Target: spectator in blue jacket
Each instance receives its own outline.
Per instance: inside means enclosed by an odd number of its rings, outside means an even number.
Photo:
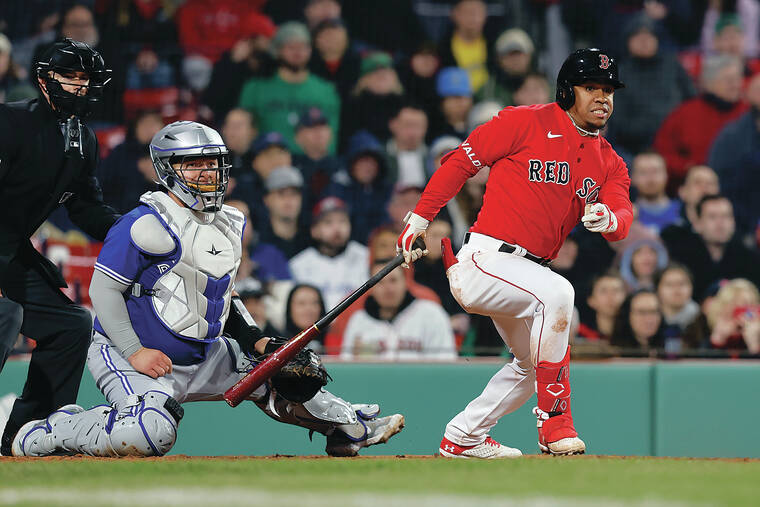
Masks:
[[[385,179],[387,168],[385,154],[379,141],[368,132],[361,130],[349,139],[346,169],[337,172],[327,190],[327,195],[337,197],[346,202],[349,208],[352,227],[351,239],[367,245],[368,235],[374,228],[388,221],[386,206],[390,198],[392,186]]]

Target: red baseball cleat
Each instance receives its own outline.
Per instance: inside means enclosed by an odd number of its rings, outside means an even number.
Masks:
[[[549,414],[536,407],[532,410],[538,418],[537,428],[538,430],[538,445],[542,452],[546,454],[559,455],[568,455],[581,454],[585,453],[585,443],[578,436],[574,427],[571,414],[565,413],[550,417]]]
[[[538,444],[542,452],[554,455],[562,455],[583,454],[585,450],[585,444],[577,435],[573,422],[570,399],[571,395],[571,387],[569,381],[570,348],[568,347],[564,358],[559,363],[553,363],[546,361],[540,361],[536,368],[537,405],[532,412],[538,417]]]

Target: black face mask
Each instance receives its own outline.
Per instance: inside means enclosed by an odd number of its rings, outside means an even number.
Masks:
[[[55,43],[47,49],[35,64],[35,75],[44,82],[44,86],[40,86],[44,91],[52,108],[61,121],[65,121],[72,116],[86,118],[92,111],[93,106],[101,100],[104,86],[110,81],[111,71],[105,68],[104,62],[99,53],[86,44],[70,39],[66,39]],[[61,80],[54,78],[54,73],[65,76],[83,73],[88,77],[88,84],[81,87],[85,93],[81,94],[71,93],[63,88],[66,77]]]

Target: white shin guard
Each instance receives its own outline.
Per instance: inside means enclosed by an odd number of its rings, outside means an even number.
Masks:
[[[48,430],[45,434],[40,434],[39,424],[35,428],[34,438],[25,438],[21,434],[17,452],[21,455],[84,454],[103,457],[136,456],[161,456],[168,452],[176,442],[177,426],[183,415],[183,410],[178,402],[165,393],[157,391],[148,391],[142,396],[132,395],[127,406],[120,412],[108,405],[100,405],[85,411],[69,414],[55,413],[46,421]]]

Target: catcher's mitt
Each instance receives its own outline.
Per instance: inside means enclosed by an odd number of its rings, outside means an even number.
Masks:
[[[288,400],[297,403],[302,403],[312,398],[331,378],[324,367],[319,355],[309,348],[305,348],[298,353],[293,360],[286,364],[271,380],[273,387],[279,395]],[[285,340],[272,338],[266,348],[267,353],[271,353],[285,343]]]

